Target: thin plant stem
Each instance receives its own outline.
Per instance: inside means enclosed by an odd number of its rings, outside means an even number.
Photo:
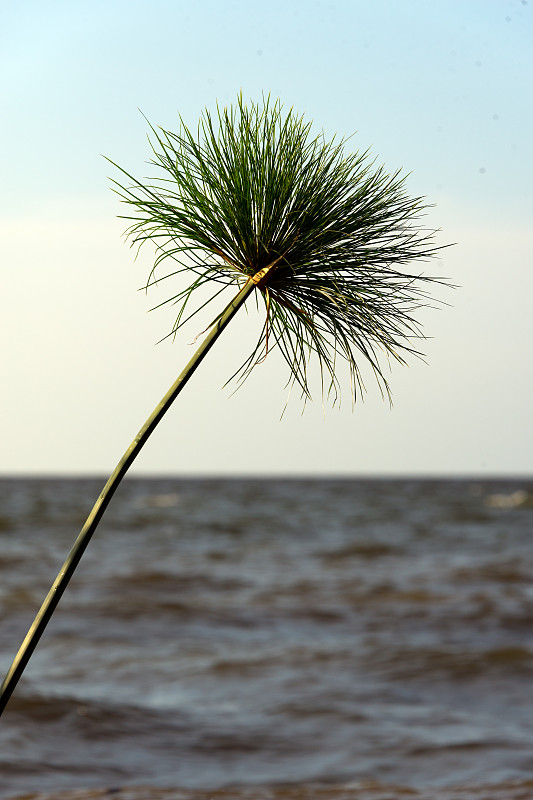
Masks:
[[[255,288],[267,275],[275,263],[259,271],[248,280],[222,313],[204,340],[177,379],[147,420],[117,465],[97,500],[25,638],[0,688],[0,716],[6,706],[66,588],[90,541],[109,503],[125,475],[147,440],[227,325]]]

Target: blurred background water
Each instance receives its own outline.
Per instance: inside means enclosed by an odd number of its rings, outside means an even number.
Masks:
[[[103,786],[121,798],[141,798],[135,786],[152,786],[150,797],[247,797],[391,798],[404,797],[505,798],[533,798],[533,480],[191,479],[131,479],[118,491],[0,722],[0,798],[65,791],[64,798],[106,796]],[[104,483],[101,479],[17,479],[0,480],[0,668],[4,674]]]

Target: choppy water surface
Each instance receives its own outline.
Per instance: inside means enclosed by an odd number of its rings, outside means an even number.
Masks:
[[[394,800],[400,798],[523,800],[533,798],[533,481],[305,480],[238,480],[130,479],[118,491],[0,723],[0,797],[116,798],[122,800],[232,798],[266,800]],[[0,668],[4,674],[101,487],[103,480],[34,480],[0,480]]]

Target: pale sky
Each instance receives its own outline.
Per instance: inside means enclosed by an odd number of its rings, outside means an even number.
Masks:
[[[390,377],[394,403],[391,409],[369,376],[366,399],[352,410],[347,380],[341,409],[323,408],[319,395],[304,411],[295,392],[281,421],[287,396],[285,364],[274,351],[235,395],[222,385],[240,363],[263,321],[259,314],[240,312],[147,444],[132,471],[137,474],[531,475],[533,468],[532,404],[533,190],[533,2],[529,0],[338,0],[334,2],[225,0],[76,0],[3,0],[0,29],[1,98],[0,299],[2,435],[0,449],[0,474],[109,474],[144,421],[194,352],[190,343],[202,329],[201,322],[173,342],[156,343],[172,325],[172,310],[148,312],[161,296],[139,292],[151,267],[148,251],[137,260],[122,237],[121,205],[109,186],[114,173],[102,153],[141,177],[149,172],[146,116],[154,125],[177,129],[179,113],[192,128],[203,109],[234,102],[239,91],[256,101],[264,91],[293,107],[328,135],[352,136],[350,148],[371,151],[390,170],[405,169],[411,194],[424,195],[433,206],[426,223],[441,230],[438,243],[457,243],[425,270],[459,285],[436,293],[449,306],[423,311],[426,363],[412,359],[409,367],[394,367]]]

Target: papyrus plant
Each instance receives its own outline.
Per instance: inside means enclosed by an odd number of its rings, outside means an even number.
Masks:
[[[190,130],[181,119],[177,133],[151,127],[152,165],[157,171],[156,177],[140,181],[119,167],[121,179],[114,185],[127,209],[128,235],[134,245],[156,244],[156,258],[147,285],[184,274],[189,280],[164,301],[178,305],[173,333],[223,293],[233,290],[229,303],[215,317],[206,339],[130,445],[103,490],[39,612],[1,688],[0,713],[5,706],[113,494],[144,443],[234,314],[253,295],[264,304],[257,341],[251,343],[249,356],[232,377],[241,382],[270,351],[279,350],[287,364],[289,382],[297,385],[305,398],[310,397],[309,368],[316,361],[324,395],[334,403],[340,397],[340,370],[347,366],[353,400],[364,391],[361,363],[369,364],[384,394],[391,395],[382,364],[392,358],[403,363],[407,355],[417,353],[421,333],[415,319],[417,310],[428,302],[427,286],[438,279],[421,274],[419,264],[437,252],[433,234],[421,225],[425,199],[407,195],[404,176],[388,173],[364,152],[346,153],[346,140],[327,141],[322,134],[313,136],[311,122],[268,99],[246,105],[239,96],[236,106],[202,115],[197,130]],[[212,290],[206,301],[200,287]]]

